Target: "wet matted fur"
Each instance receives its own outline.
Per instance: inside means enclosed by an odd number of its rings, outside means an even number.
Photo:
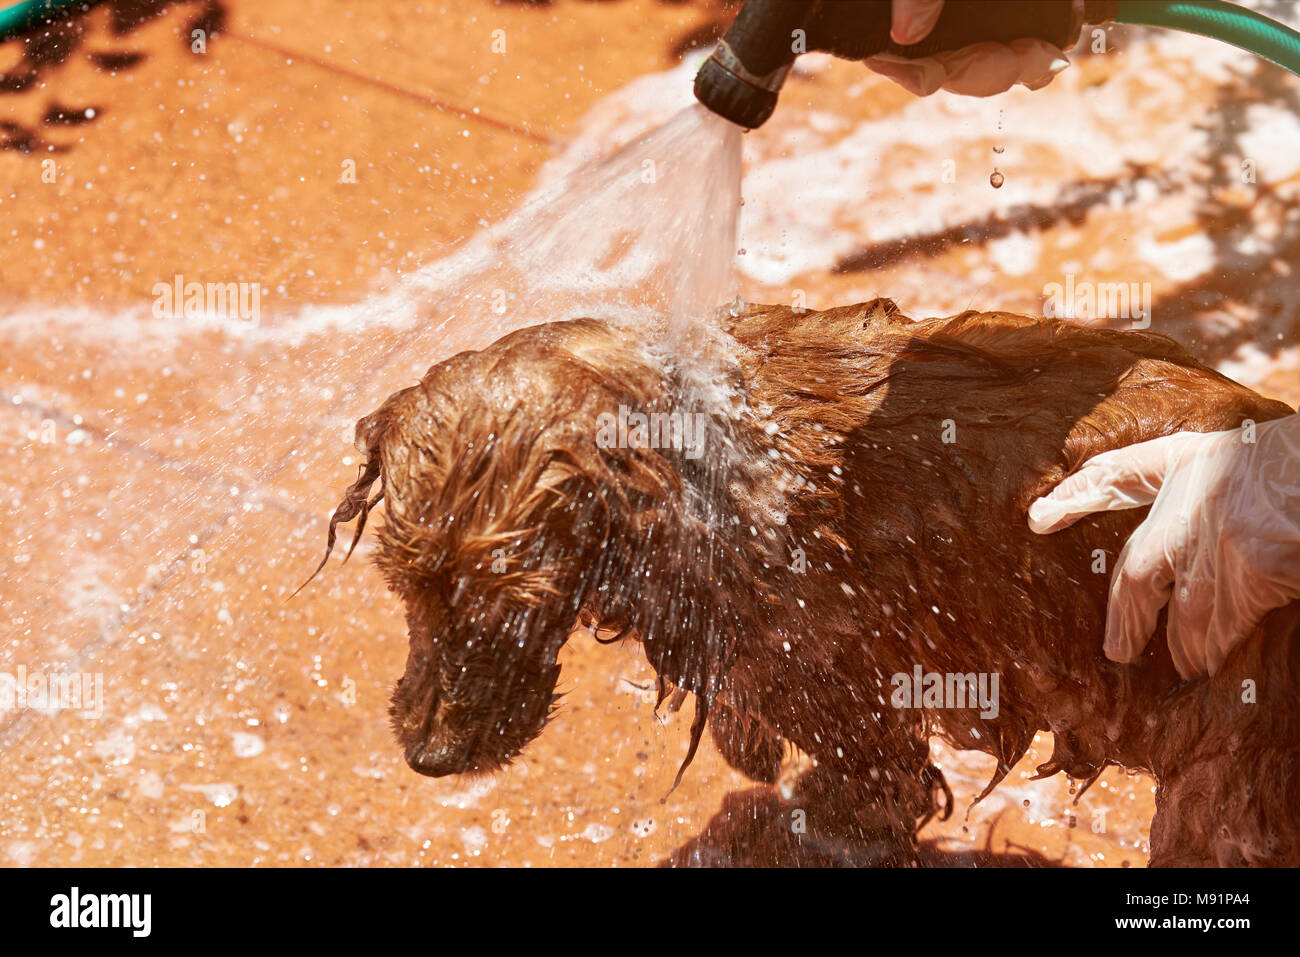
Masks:
[[[1055,751],[1040,773],[1065,772],[1090,783],[1110,764],[1151,772],[1158,782],[1150,861],[1154,864],[1300,864],[1300,602],[1272,612],[1212,680],[1180,681],[1164,642],[1164,616],[1144,657],[1132,666],[1110,663],[1101,652],[1109,574],[1104,573],[1146,510],[1101,514],[1050,537],[1031,534],[1025,521],[1028,503],[1098,452],[1182,430],[1212,431],[1293,412],[1200,365],[1170,339],[991,312],[912,322],[886,299],[820,312],[754,306],[726,329],[728,354],[701,456],[668,442],[597,442],[602,415],[698,412],[672,363],[624,329],[587,319],[536,326],[441,363],[357,425],[357,442],[367,459],[330,525],[364,516],[382,495],[387,506],[376,559],[407,610],[411,653],[390,710],[409,765],[427,775],[489,771],[507,762],[544,728],[553,709],[558,653],[577,619],[640,641],[661,685],[696,694],[689,762],[706,722],[727,762],[759,781],[774,780],[787,742],[814,756],[820,768],[849,778],[881,829],[905,851],[947,787],[927,759],[929,734],[998,758],[994,787],[1043,729],[1054,733]],[[894,708],[891,675],[925,673],[998,675],[997,716],[981,716],[979,707]]]

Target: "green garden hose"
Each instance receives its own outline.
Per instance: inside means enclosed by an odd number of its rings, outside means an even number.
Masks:
[[[61,12],[74,7],[88,8],[91,4],[88,0],[29,0],[0,9],[0,40],[4,40],[43,21],[53,19]]]
[[[1168,28],[1218,39],[1278,64],[1296,75],[1300,75],[1300,34],[1280,23],[1239,5],[1218,0],[1200,0],[1196,3],[1185,0],[1119,0],[1116,22]]]

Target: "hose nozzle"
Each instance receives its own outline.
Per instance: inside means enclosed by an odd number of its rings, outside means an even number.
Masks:
[[[813,0],[748,0],[695,78],[694,91],[698,100],[713,112],[746,129],[756,128],[766,121],[775,108],[781,87],[796,56],[807,49],[803,28],[814,5]]]
[[[696,75],[694,89],[696,97],[713,112],[746,129],[755,129],[769,118],[778,102],[779,92],[793,62],[784,64],[762,76],[756,76],[747,69],[724,37]]]

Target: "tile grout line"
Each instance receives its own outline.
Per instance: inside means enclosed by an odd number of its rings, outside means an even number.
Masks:
[[[474,112],[444,101],[430,94],[411,89],[337,64],[254,36],[226,31],[222,36],[278,54],[290,60],[300,60],[322,69],[329,71],[460,117],[468,121],[475,121],[544,144],[554,146],[556,141],[552,136],[534,131],[524,126],[479,112]]]

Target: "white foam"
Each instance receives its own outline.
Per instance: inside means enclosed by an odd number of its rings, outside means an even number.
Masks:
[[[1246,110],[1245,127],[1239,137],[1243,159],[1255,161],[1257,178],[1271,182],[1287,179],[1300,173],[1300,119],[1292,110],[1279,106],[1261,103],[1252,105]]]

